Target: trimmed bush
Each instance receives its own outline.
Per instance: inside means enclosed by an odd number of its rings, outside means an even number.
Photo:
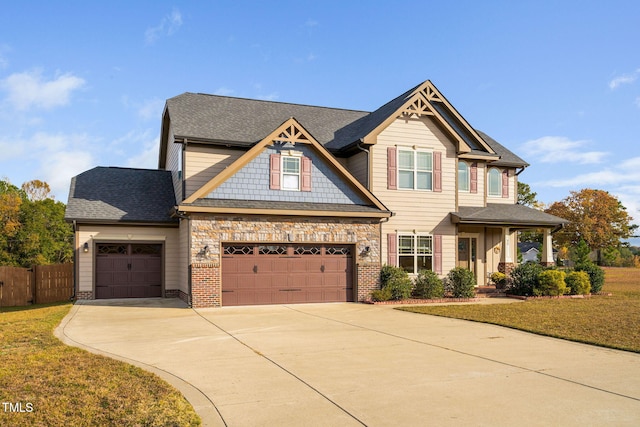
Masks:
[[[558,270],[546,270],[538,275],[538,282],[536,286],[534,286],[533,293],[537,296],[559,296],[564,294],[566,288],[565,277],[565,273]]]
[[[445,291],[453,297],[456,298],[471,298],[475,297],[475,290],[476,280],[474,274],[470,270],[460,267],[456,267],[449,272],[445,280]]]
[[[496,289],[504,289],[506,286],[507,282],[507,278],[505,274],[501,272],[497,271],[493,273],[492,273],[490,277],[491,281],[493,282],[496,287]]]
[[[586,272],[582,271],[572,271],[566,275],[565,280],[566,285],[569,289],[571,295],[585,295],[590,293],[591,287],[589,276]]]
[[[541,265],[534,263],[525,263],[519,265],[512,270],[507,285],[507,292],[511,294],[525,296],[532,296],[534,287],[538,284],[538,275],[545,269]]]
[[[381,270],[380,275],[381,289],[388,289],[391,294],[390,300],[398,300],[406,299],[411,295],[412,287],[412,283],[406,271],[401,268],[387,265],[384,265]]]
[[[589,276],[591,287],[591,293],[597,293],[601,292],[604,281],[604,270],[598,266],[590,262],[578,264],[575,267],[575,271],[582,271],[586,272]]]
[[[387,301],[391,299],[391,290],[388,288],[382,288],[384,289],[375,290],[371,292],[371,297],[373,301],[379,302],[383,301]]]
[[[415,280],[413,293],[413,297],[425,299],[436,299],[444,297],[444,286],[442,280],[438,277],[436,273],[430,270],[421,270]]]

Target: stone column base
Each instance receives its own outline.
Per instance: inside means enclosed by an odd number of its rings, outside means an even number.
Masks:
[[[516,266],[514,263],[508,263],[500,262],[498,265],[498,271],[503,273],[509,277],[511,273]]]

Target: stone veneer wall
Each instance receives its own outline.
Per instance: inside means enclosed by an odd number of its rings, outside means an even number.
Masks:
[[[368,300],[371,291],[379,287],[378,278],[380,267],[380,224],[378,219],[328,218],[312,218],[269,216],[239,216],[195,214],[191,217],[191,252],[192,256],[190,261],[192,288],[192,307],[218,307],[222,305],[221,260],[222,244],[234,242],[251,243],[306,243],[355,244],[354,264],[357,270],[355,288],[355,294],[358,301]],[[369,252],[364,251],[369,246]]]

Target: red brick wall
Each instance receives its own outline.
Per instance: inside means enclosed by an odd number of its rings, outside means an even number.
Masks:
[[[357,266],[357,301],[367,301],[371,299],[370,295],[372,291],[376,290],[380,288],[379,278],[381,266],[380,263],[359,263]]]
[[[191,298],[192,307],[196,308],[209,307],[221,307],[221,282],[219,265],[212,263],[193,263],[191,266],[192,293]]]

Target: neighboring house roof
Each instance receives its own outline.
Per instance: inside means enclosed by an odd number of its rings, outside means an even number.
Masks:
[[[176,203],[171,173],[167,171],[110,167],[96,167],[72,178],[68,202],[66,208],[65,219],[69,221],[109,223],[156,223],[177,224],[178,219],[170,217],[170,212]]]
[[[452,222],[456,223],[471,224],[491,224],[509,226],[523,226],[558,227],[568,223],[569,221],[523,205],[513,204],[487,204],[487,207],[459,207],[458,212],[451,212]]]
[[[430,114],[460,143],[459,150],[474,158],[486,158],[497,166],[522,167],[529,166],[526,162],[485,134],[474,130],[428,79],[371,112],[304,105],[203,94],[186,93],[167,100],[163,121],[163,135],[160,152],[160,168],[164,167],[166,144],[174,141],[167,141],[169,123],[174,137],[177,141],[207,142],[248,148],[262,140],[287,119],[294,118],[305,127],[315,140],[337,155],[354,148],[358,143],[369,140],[400,114]]]
[[[536,242],[518,242],[517,245],[520,250],[522,253],[526,253],[532,250],[539,252],[540,243]]]

